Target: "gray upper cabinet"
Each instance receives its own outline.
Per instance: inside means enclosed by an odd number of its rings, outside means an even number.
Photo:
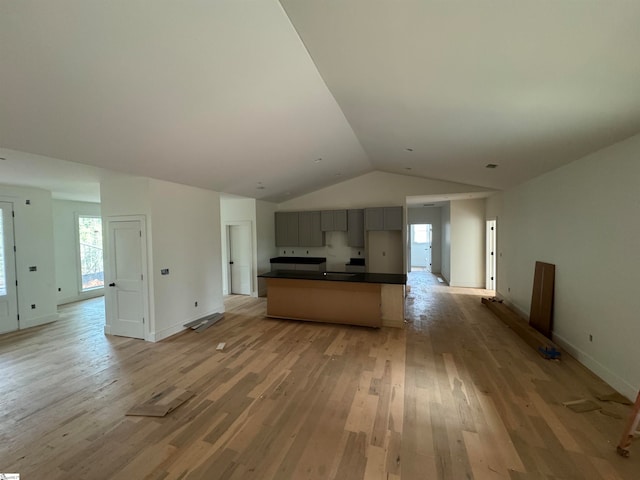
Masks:
[[[380,207],[376,208],[369,208],[365,209],[365,230],[402,230],[403,221],[402,220],[402,207]]]
[[[321,230],[325,232],[328,231],[347,231],[347,210],[329,210],[327,211],[321,211]]]
[[[355,247],[364,247],[364,210],[360,209],[351,209],[347,211],[348,219],[348,228],[347,232],[348,242],[348,246]]]
[[[403,223],[402,212],[402,207],[384,207],[384,230],[402,230]]]
[[[280,247],[287,246],[287,247],[299,245],[299,212],[276,212],[275,215],[276,242],[276,246]]]
[[[299,230],[298,245],[304,247],[324,246],[324,233],[321,228],[321,211],[312,211],[310,212],[298,212],[299,220]]]
[[[365,219],[364,223],[366,231],[373,230],[384,230],[384,208],[365,208]]]

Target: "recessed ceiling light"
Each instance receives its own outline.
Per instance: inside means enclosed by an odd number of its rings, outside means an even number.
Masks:
[[[413,152],[415,150],[412,148],[405,148],[405,151],[409,152]]]
[[[264,190],[265,188],[264,186],[260,185],[256,187],[258,188],[256,189],[260,190]]]
[[[5,161],[8,160],[4,157],[0,157],[0,161]]]
[[[320,163],[322,160],[322,158],[318,158],[314,160],[314,163]]]
[[[405,170],[410,171],[413,169],[410,167],[405,167]]]
[[[487,164],[485,168],[494,169],[498,167],[498,165],[497,164],[493,164],[489,163],[491,164]]]

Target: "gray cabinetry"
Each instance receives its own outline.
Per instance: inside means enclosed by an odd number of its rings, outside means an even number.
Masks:
[[[383,212],[384,230],[402,230],[403,221],[402,216],[402,207],[384,207]]]
[[[276,212],[275,215],[276,242],[276,246],[280,247],[287,246],[299,246],[299,216],[298,212]]]
[[[321,229],[321,211],[312,211],[310,212],[298,212],[299,220],[299,228],[298,245],[304,247],[324,246],[324,233]]]
[[[348,221],[348,228],[347,232],[348,246],[355,247],[364,247],[364,210],[360,209],[351,209],[347,211]]]
[[[328,210],[321,212],[321,231],[347,231],[347,210]]]
[[[365,208],[365,230],[384,230],[384,210],[381,206],[380,208]]]
[[[402,230],[402,207],[380,207],[376,208],[369,208],[365,209],[365,230]]]

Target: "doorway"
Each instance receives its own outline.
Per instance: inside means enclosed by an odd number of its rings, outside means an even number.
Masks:
[[[495,291],[497,283],[497,270],[496,265],[497,261],[496,256],[497,230],[497,219],[486,220],[486,285],[485,289]]]
[[[229,294],[251,295],[251,273],[252,269],[251,226],[248,224],[239,224],[237,225],[227,225],[228,265]]]
[[[110,270],[108,287],[106,293],[107,317],[110,321],[110,333],[114,335],[145,339],[145,322],[146,280],[144,274],[146,270],[146,237],[144,225],[144,221],[138,218],[123,220],[108,220],[108,246]]]
[[[13,204],[8,202],[0,202],[0,333],[4,333],[14,331],[19,329],[16,277],[15,246],[13,218]]]
[[[432,271],[432,224],[412,224],[410,227],[410,271]]]

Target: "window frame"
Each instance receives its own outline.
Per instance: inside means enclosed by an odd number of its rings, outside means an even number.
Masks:
[[[104,235],[103,224],[101,215],[80,213],[75,213],[75,227],[76,233],[75,238],[77,258],[77,266],[76,270],[77,274],[77,286],[79,295],[86,294],[104,289],[104,278],[103,281],[103,285],[89,288],[83,288],[82,257],[82,251],[80,241],[80,218],[87,218],[100,219],[102,233],[101,238],[103,270],[104,275]]]

